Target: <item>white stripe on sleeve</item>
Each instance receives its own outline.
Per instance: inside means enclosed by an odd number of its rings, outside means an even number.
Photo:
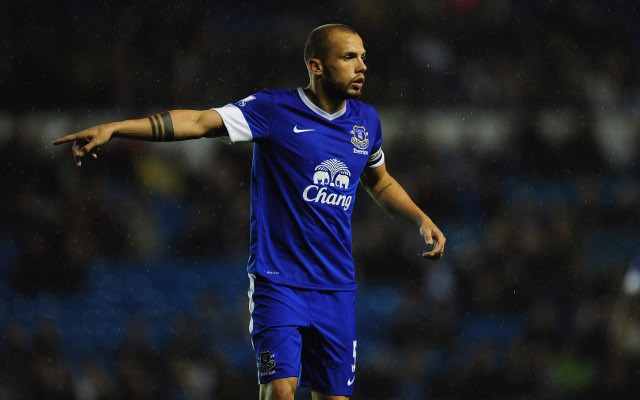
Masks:
[[[218,108],[212,108],[219,113],[229,134],[229,137],[232,143],[251,142],[253,139],[250,128],[241,110],[233,104],[227,104],[226,106]]]

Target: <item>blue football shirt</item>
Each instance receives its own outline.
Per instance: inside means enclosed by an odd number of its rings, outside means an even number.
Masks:
[[[354,290],[356,286],[354,261],[352,255],[351,217],[360,176],[365,167],[375,168],[383,164],[381,126],[375,107],[353,100],[347,100],[345,108],[333,114],[328,114],[310,101],[301,88],[287,90],[264,90],[235,103],[214,109],[220,114],[228,131],[231,143],[254,142],[251,182],[251,213],[249,273],[271,282],[295,287],[334,290]]]

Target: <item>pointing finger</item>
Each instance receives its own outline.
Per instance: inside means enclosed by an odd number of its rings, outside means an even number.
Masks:
[[[58,145],[71,141],[78,139],[77,134],[71,134],[58,139],[52,142],[53,145]]]

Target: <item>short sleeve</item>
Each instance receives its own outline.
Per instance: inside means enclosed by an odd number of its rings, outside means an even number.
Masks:
[[[375,133],[373,141],[372,148],[371,152],[366,164],[366,167],[371,168],[376,168],[382,165],[385,161],[384,154],[381,147],[382,143],[382,137],[381,124],[376,112],[377,121]]]
[[[235,103],[226,104],[226,106],[212,109],[219,113],[229,134],[229,137],[232,143],[236,143],[258,141],[268,138],[273,118],[275,100],[273,94],[267,90],[262,91],[247,97]]]

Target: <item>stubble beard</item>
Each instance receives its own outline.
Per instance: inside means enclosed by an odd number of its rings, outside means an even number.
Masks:
[[[327,94],[332,97],[342,100],[354,99],[355,100],[360,98],[362,94],[362,89],[358,90],[354,90],[350,91],[352,81],[345,85],[337,81],[331,72],[328,69],[323,76],[324,80],[324,84],[323,85]]]

